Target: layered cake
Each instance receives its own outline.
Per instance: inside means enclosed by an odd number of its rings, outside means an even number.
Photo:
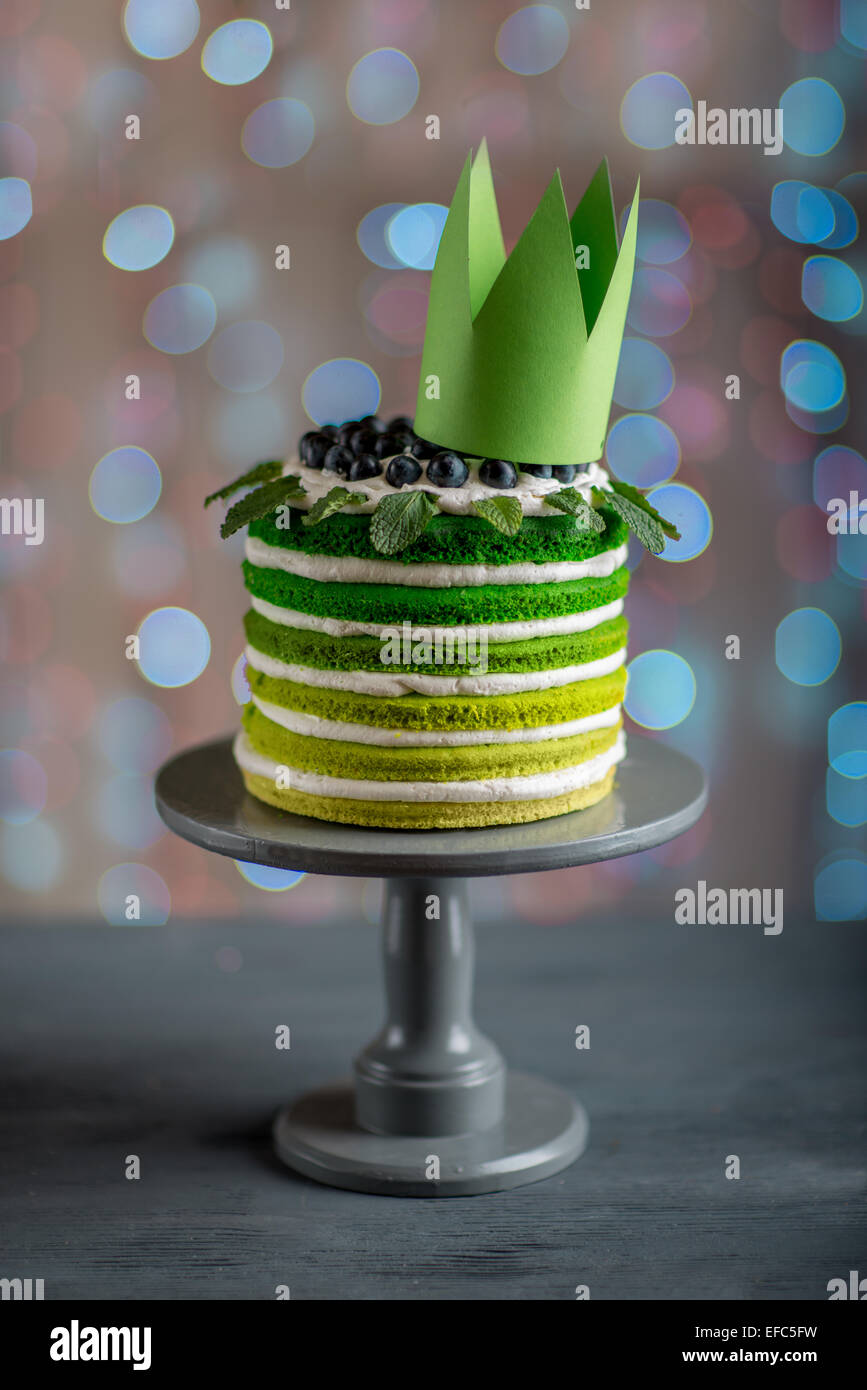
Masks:
[[[252,602],[246,617],[246,667],[251,695],[235,745],[236,759],[250,794],[280,809],[329,821],[398,828],[474,827],[537,820],[585,808],[609,793],[625,749],[621,710],[626,677],[627,540],[632,531],[654,552],[675,532],[638,491],[609,476],[601,460],[634,262],[637,192],[619,250],[607,166],[601,165],[570,222],[557,175],[509,258],[505,255],[485,147],[462,170],[434,267],[416,415],[323,422],[303,436],[293,458],[260,464],[213,496],[230,501],[222,534],[248,527],[243,577]]]

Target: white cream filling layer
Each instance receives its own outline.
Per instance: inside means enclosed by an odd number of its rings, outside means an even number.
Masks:
[[[434,676],[408,671],[404,674],[364,671],[336,671],[282,662],[247,645],[245,655],[250,666],[268,676],[314,687],[387,697],[397,697],[413,693],[431,696],[511,694],[553,688],[609,674],[618,669],[626,659],[626,648],[590,662],[535,672],[520,672],[451,676]]]
[[[520,472],[516,488],[505,490],[493,488],[480,482],[478,476],[478,465],[469,463],[470,477],[460,488],[439,488],[428,482],[426,475],[426,461],[419,461],[422,471],[418,481],[411,486],[436,494],[442,512],[459,515],[472,515],[472,501],[507,496],[519,499],[525,516],[555,515],[554,510],[545,505],[545,496],[566,486],[573,488],[589,501],[592,487],[607,488],[609,481],[607,471],[597,463],[590,464],[586,473],[577,474],[568,485],[554,478],[544,479]],[[383,473],[377,477],[357,482],[350,482],[334,473],[310,468],[296,457],[283,464],[283,474],[293,474],[300,478],[306,490],[306,495],[292,500],[292,506],[306,511],[333,487],[340,485],[365,496],[365,502],[347,507],[347,514],[372,513],[381,497],[400,491],[386,482],[385,471],[392,456],[382,460]]]
[[[247,536],[245,549],[246,557],[252,564],[323,582],[363,583],[432,588],[562,582],[575,579],[607,577],[627,561],[628,545],[603,552],[587,560],[544,563],[524,562],[502,565],[459,565],[434,562],[404,564],[398,561],[312,555],[301,551],[272,546],[255,537]]]
[[[423,782],[394,782],[341,778],[284,768],[281,778],[281,785],[295,791],[328,797],[389,802],[448,802],[453,803],[530,801],[554,797],[588,787],[601,780],[625,755],[625,738],[621,732],[612,748],[575,766],[550,772],[477,781]],[[234,743],[234,757],[243,770],[276,783],[278,764],[253,749],[246,734],[241,730]]]
[[[574,736],[614,726],[620,720],[620,705],[592,715],[551,725],[513,730],[496,729],[484,730],[399,730],[345,721],[331,720],[285,708],[252,695],[253,703],[269,720],[293,733],[310,737],[380,746],[423,747],[453,747],[537,742]]]
[[[620,615],[624,606],[623,600],[617,600],[580,613],[545,619],[527,620],[466,626],[432,625],[440,627],[457,641],[465,640],[505,642],[572,634],[589,630]],[[320,616],[278,606],[251,595],[251,604],[255,611],[270,620],[283,626],[304,630],[317,631],[333,637],[368,635],[383,640],[382,634],[401,630],[399,625],[361,622]],[[415,628],[430,631],[431,625],[418,623]]]

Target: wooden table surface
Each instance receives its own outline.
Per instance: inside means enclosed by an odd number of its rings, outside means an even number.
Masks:
[[[0,1277],[43,1278],[46,1298],[273,1300],[277,1285],[289,1285],[293,1300],[570,1300],[586,1284],[592,1299],[827,1299],[827,1280],[866,1268],[864,926],[788,921],[780,937],[765,937],[759,927],[693,927],[596,917],[566,928],[487,923],[478,932],[477,1017],[514,1065],[575,1089],[590,1113],[588,1152],[562,1175],[509,1193],[442,1201],[386,1198],[337,1191],[294,1176],[271,1157],[268,1126],[274,1109],[301,1090],[347,1072],[350,1058],[379,1023],[378,934],[368,926],[183,925],[121,929],[89,924],[0,930],[0,1047],[4,1119],[0,1136]],[[590,1050],[575,1050],[574,1034],[579,1024],[590,1025]],[[291,1029],[291,1050],[276,1050],[275,1029]],[[729,1155],[740,1158],[740,1179],[724,1176]],[[140,1159],[139,1179],[124,1176],[129,1155]]]

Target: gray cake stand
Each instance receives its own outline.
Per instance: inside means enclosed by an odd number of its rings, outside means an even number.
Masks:
[[[156,781],[157,808],[169,829],[205,849],[248,862],[317,873],[381,877],[386,880],[384,915],[386,1024],[354,1061],[354,1077],[308,1093],[278,1114],[273,1131],[277,1153],[291,1168],[326,1184],[373,1193],[407,1196],[457,1196],[502,1190],[542,1179],[568,1166],[585,1148],[588,1126],[584,1109],[566,1092],[541,1079],[507,1071],[499,1049],[474,1026],[471,1010],[474,948],[464,880],[474,876],[524,873],[593,863],[657,846],[688,830],[700,816],[708,799],[704,774],[693,760],[655,741],[631,734],[614,792],[596,807],[527,825],[451,831],[386,831],[330,824],[269,808],[246,793],[227,739],[194,748],[164,765]]]

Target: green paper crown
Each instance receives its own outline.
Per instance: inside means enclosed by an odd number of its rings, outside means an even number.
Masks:
[[[474,160],[468,156],[451,204],[433,271],[414,429],[424,438],[471,455],[503,458],[518,463],[562,465],[595,461],[602,456],[634,268],[638,204],[636,189],[619,254],[608,166],[603,159],[570,222],[558,170],[510,256],[506,257],[486,145],[483,141]]]

